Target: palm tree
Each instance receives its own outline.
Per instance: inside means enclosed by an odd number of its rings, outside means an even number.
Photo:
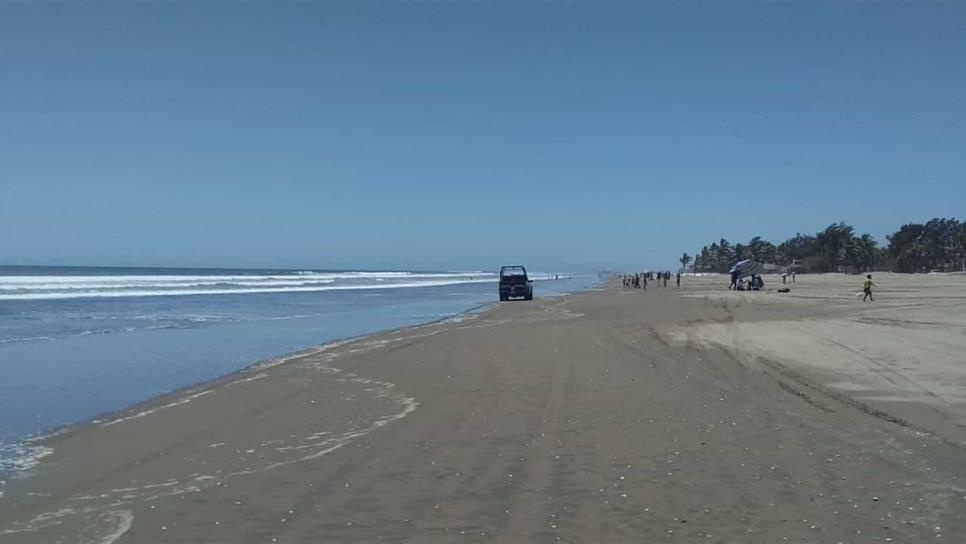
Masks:
[[[685,252],[679,260],[681,262],[682,266],[682,271],[686,271],[688,264],[691,260],[692,258],[689,254]]]
[[[874,266],[874,261],[876,254],[876,249],[877,243],[870,234],[864,234],[858,238],[858,244],[861,248],[863,255],[863,265],[866,270],[872,270]]]
[[[853,227],[842,222],[831,224],[823,231],[816,234],[816,244],[819,254],[823,256],[825,261],[822,265],[823,271],[830,271],[834,270],[849,260],[848,249],[850,244],[855,237]]]
[[[719,242],[716,263],[716,272],[725,272],[731,267],[735,259],[734,249],[728,241],[722,237]]]

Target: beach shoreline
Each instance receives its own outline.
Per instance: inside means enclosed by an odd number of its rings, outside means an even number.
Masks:
[[[424,322],[365,333],[359,335],[335,338],[322,343],[279,355],[260,359],[236,370],[205,380],[160,393],[152,397],[136,402],[131,405],[97,414],[87,419],[51,428],[26,437],[8,448],[12,451],[22,452],[19,456],[5,461],[13,468],[5,473],[0,472],[5,479],[0,479],[0,501],[3,496],[3,484],[31,476],[31,472],[43,459],[54,452],[54,439],[66,439],[72,434],[99,425],[109,425],[143,416],[171,406],[176,406],[198,395],[208,394],[212,390],[239,381],[244,381],[254,374],[299,358],[308,356],[352,342],[360,342],[384,335],[391,336],[418,329],[473,318],[496,306],[498,302],[485,302],[458,312]],[[564,297],[597,288],[592,286],[575,291],[543,295],[545,299]]]
[[[179,405],[185,400],[239,380],[245,380],[251,375],[288,362],[348,343],[360,341],[386,334],[397,334],[407,331],[471,317],[484,312],[496,304],[490,301],[459,312],[422,323],[375,331],[355,336],[335,338],[322,343],[279,355],[260,359],[240,368],[218,376],[161,393],[125,407],[97,414],[85,420],[58,426],[24,438],[17,444],[13,445],[12,449],[35,449],[44,450],[38,455],[30,455],[23,459],[14,459],[9,463],[17,469],[5,474],[0,473],[10,481],[29,477],[31,471],[42,459],[53,452],[51,440],[66,437],[96,425],[108,425],[144,416],[166,407]]]
[[[462,283],[471,276],[452,276],[453,284],[445,286],[398,287],[389,284],[416,281],[419,273],[301,273],[284,277],[251,271],[244,275],[205,275],[195,271],[144,270],[155,275],[125,275],[126,269],[73,269],[82,275],[52,275],[56,270],[34,270],[35,275],[20,277],[0,276],[0,291],[37,299],[4,302],[5,313],[0,317],[0,359],[4,360],[5,381],[0,386],[0,480],[21,462],[10,452],[21,446],[23,440],[58,431],[67,426],[99,417],[224,376],[257,362],[336,340],[445,318],[478,308],[495,299],[495,285]],[[244,287],[250,283],[316,285],[335,281],[387,288],[309,293],[281,293],[131,297],[129,289],[167,289],[171,285],[214,285]],[[583,278],[538,283],[543,294],[581,289],[590,282]],[[45,300],[47,291],[70,294],[95,287],[115,297]]]
[[[323,538],[328,541],[447,541],[471,536],[480,541],[525,542],[548,537],[569,541],[620,541],[652,537],[772,540],[783,537],[844,538],[858,529],[877,538],[934,538],[938,526],[949,536],[965,528],[963,383],[954,363],[966,292],[961,278],[933,278],[928,285],[888,285],[880,306],[856,306],[849,277],[799,277],[791,299],[774,292],[746,293],[722,291],[721,278],[692,278],[680,289],[621,290],[613,286],[529,303],[494,304],[464,320],[450,318],[354,338],[263,362],[177,394],[172,393],[40,442],[53,448],[32,476],[10,482],[0,504],[0,535],[11,542],[49,542],[68,535],[81,542],[277,541]],[[920,356],[920,347],[950,351],[905,371],[873,347]],[[883,530],[879,519],[899,503],[910,505],[901,523]],[[858,334],[846,351],[834,335],[843,330]],[[810,519],[806,526],[786,519]]]

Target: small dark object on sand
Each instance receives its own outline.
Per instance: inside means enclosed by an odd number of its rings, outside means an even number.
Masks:
[[[781,288],[777,290],[777,292],[782,293],[788,293],[790,292],[790,288]]]

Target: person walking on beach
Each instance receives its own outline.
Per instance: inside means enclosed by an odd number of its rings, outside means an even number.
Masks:
[[[680,287],[681,283],[681,274],[679,271],[676,275],[676,286],[679,287]]]
[[[872,297],[872,287],[876,286],[872,280],[871,274],[868,274],[866,279],[864,283],[864,292],[863,303],[867,299],[870,301],[875,301]]]

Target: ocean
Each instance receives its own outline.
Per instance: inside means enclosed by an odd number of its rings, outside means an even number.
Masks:
[[[0,445],[0,481],[32,466],[45,450],[30,443],[30,438],[188,386],[240,370],[257,362],[343,338],[442,319],[479,309],[498,300],[495,272],[193,269],[60,267],[7,267],[0,267]],[[597,277],[532,273],[536,298],[586,289],[596,283]]]

